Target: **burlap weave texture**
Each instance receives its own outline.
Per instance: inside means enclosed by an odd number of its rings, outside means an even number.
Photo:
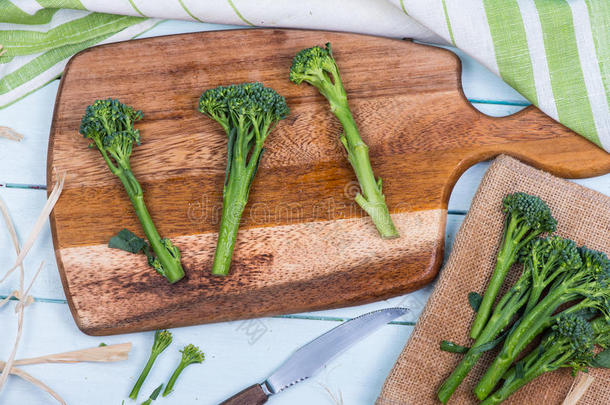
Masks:
[[[474,198],[470,209],[455,239],[450,257],[441,272],[434,290],[408,342],[387,379],[376,405],[423,405],[440,403],[436,398],[436,390],[459,362],[461,355],[440,351],[439,346],[440,340],[448,340],[464,345],[471,345],[468,335],[475,314],[468,304],[467,294],[472,291],[483,293],[493,270],[503,228],[504,215],[501,210],[502,197],[512,192],[522,191],[539,196],[548,203],[558,223],[556,234],[573,239],[579,244],[610,253],[610,198],[597,192],[538,170],[507,156],[500,156],[492,164],[484,177]],[[517,392],[505,403],[524,405],[550,405],[561,404],[573,381],[569,369],[544,375]],[[484,355],[452,397],[449,404],[475,404],[479,402],[472,393],[472,389],[496,353],[495,349]],[[610,370],[590,370],[596,379],[579,403],[593,405],[610,404]],[[510,284],[518,275],[520,266],[514,266],[508,278]]]

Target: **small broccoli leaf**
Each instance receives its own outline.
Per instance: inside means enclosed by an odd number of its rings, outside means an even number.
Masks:
[[[591,365],[594,367],[605,368],[610,368],[610,349],[606,349],[595,356]]]
[[[510,332],[514,327],[505,331],[499,336],[495,339],[479,346],[477,346],[473,348],[473,354],[477,354],[485,352],[491,350],[504,340],[504,339]]]
[[[143,239],[139,237],[132,232],[126,229],[123,229],[116,235],[110,239],[108,243],[108,247],[123,250],[132,253],[138,253],[146,247],[148,247],[147,242]]]
[[[99,344],[98,347],[104,347],[108,345],[106,344],[103,342]]]
[[[516,363],[515,368],[515,378],[518,379],[522,379],[524,376],[524,365],[522,361],[520,361]]]
[[[476,313],[477,312],[478,312],[480,306],[483,298],[482,297],[479,293],[475,292],[470,292],[468,295],[468,300],[470,305]]]
[[[156,400],[161,391],[163,387],[163,384],[160,384],[151,394],[149,398],[153,400]]]
[[[469,349],[470,348],[449,341],[443,340],[440,344],[440,349],[443,351],[454,353],[466,353]]]

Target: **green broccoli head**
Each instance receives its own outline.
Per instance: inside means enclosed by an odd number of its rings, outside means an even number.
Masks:
[[[284,97],[280,95],[271,88],[263,86],[260,82],[244,83],[235,85],[221,86],[207,90],[201,95],[199,103],[199,111],[218,122],[229,135],[232,129],[236,129],[241,134],[253,133],[258,141],[262,142],[276,123],[283,119],[290,113]]]
[[[553,217],[547,204],[538,197],[521,192],[518,192],[507,195],[503,200],[503,211],[516,218],[519,222],[524,224],[533,232],[540,234],[545,232],[550,233],[555,232],[557,221]]]
[[[543,342],[543,346],[547,347],[559,343],[565,345],[567,349],[571,350],[573,354],[568,360],[566,365],[560,365],[572,367],[574,371],[583,370],[589,365],[594,356],[595,333],[593,328],[589,322],[583,317],[572,315],[562,315],[552,327],[554,334],[549,337]]]
[[[185,366],[190,364],[197,363],[202,363],[205,359],[205,354],[196,346],[192,344],[188,344],[188,345],[184,347],[181,351],[182,357],[181,363],[185,365]]]
[[[80,132],[84,137],[92,140],[93,142],[90,147],[96,146],[105,158],[110,155],[120,167],[128,167],[133,145],[134,143],[140,145],[140,137],[139,130],[134,128],[134,124],[143,118],[142,112],[122,103],[115,99],[107,99],[105,100],[97,100],[91,105],[87,107],[86,112],[81,121]]]
[[[335,75],[338,71],[337,66],[332,54],[331,44],[327,43],[325,47],[317,46],[301,50],[293,59],[292,65],[290,69],[289,78],[293,83],[298,84],[305,81],[317,87],[324,82],[329,81],[328,74]]]
[[[151,350],[153,354],[157,355],[164,351],[171,343],[173,339],[171,332],[167,330],[157,330],[155,332],[153,345]]]
[[[601,283],[605,287],[609,287],[608,283],[610,280],[610,261],[605,253],[582,246],[580,252],[584,271]]]

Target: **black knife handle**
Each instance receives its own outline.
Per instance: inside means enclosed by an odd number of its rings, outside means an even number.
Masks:
[[[259,384],[255,384],[247,388],[236,394],[230,398],[221,403],[220,405],[261,405],[267,402],[268,398]]]

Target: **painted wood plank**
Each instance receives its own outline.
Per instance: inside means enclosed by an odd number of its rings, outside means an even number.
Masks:
[[[340,322],[263,318],[258,320],[197,326],[172,330],[175,341],[159,358],[142,389],[140,400],[162,382],[166,381],[179,360],[178,349],[189,343],[199,345],[206,354],[206,361],[201,365],[191,365],[182,375],[168,403],[194,403],[207,405],[216,404],[249,385],[263,380],[296,349],[330,329]],[[131,341],[134,345],[129,360],[113,364],[34,365],[23,368],[54,388],[70,404],[104,405],[120,403],[125,399],[148,356],[153,333],[142,333],[99,338],[84,335],[74,326],[66,305],[43,303],[35,303],[28,309],[24,329],[26,333],[17,357],[26,357],[95,346],[102,342],[109,344]],[[387,375],[411,332],[413,327],[398,325],[387,325],[356,345],[334,360],[314,378],[298,385],[272,399],[271,404],[307,405],[333,403],[323,387],[342,394],[345,404],[356,405],[373,403]],[[12,376],[2,394],[2,404],[53,404],[46,394]],[[3,325],[7,326],[0,335],[0,358],[5,358],[14,332],[14,318],[11,305],[2,312]]]

